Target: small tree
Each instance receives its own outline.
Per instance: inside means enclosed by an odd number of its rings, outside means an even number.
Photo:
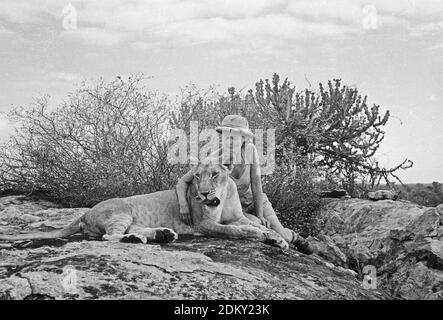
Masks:
[[[271,81],[260,81],[256,84],[255,97],[251,90],[246,100],[254,98],[258,108],[257,122],[263,125],[270,123],[277,125],[277,156],[284,160],[283,153],[294,152],[307,156],[319,168],[342,178],[345,186],[354,196],[357,192],[356,187],[359,183],[363,183],[372,188],[380,183],[382,179],[389,184],[392,179],[402,182],[395,174],[399,169],[406,169],[412,166],[412,161],[407,159],[393,168],[380,167],[374,156],[385,136],[383,128],[389,119],[389,111],[381,114],[379,105],[367,106],[367,96],[361,96],[357,89],[341,85],[341,81],[337,79],[329,81],[326,88],[320,83],[318,93],[314,92],[309,89],[296,93],[295,89],[286,78],[281,84],[280,79],[276,73]]]

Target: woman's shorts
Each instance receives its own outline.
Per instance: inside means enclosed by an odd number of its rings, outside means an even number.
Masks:
[[[270,216],[276,216],[276,214],[272,206],[265,193],[263,193],[263,217],[266,218]],[[249,204],[243,204],[242,202],[242,208],[245,213],[248,213],[256,216],[255,207],[254,202],[253,202]]]

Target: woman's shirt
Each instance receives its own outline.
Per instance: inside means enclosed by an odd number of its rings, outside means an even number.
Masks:
[[[249,205],[254,202],[251,186],[251,164],[257,164],[259,169],[259,160],[258,153],[254,144],[248,143],[242,151],[242,164],[237,166],[244,167],[244,170],[238,179],[232,175],[232,172],[230,176],[236,184],[240,200],[243,206]]]

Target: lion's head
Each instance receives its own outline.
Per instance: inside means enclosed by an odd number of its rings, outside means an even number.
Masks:
[[[226,192],[229,180],[229,176],[231,169],[227,166],[218,163],[212,158],[208,158],[191,167],[194,174],[193,184],[196,192],[196,196],[206,207],[213,208],[220,206],[221,200],[226,196]]]

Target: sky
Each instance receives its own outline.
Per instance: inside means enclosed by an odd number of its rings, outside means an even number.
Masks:
[[[148,87],[175,96],[190,82],[203,89],[215,85],[223,92],[231,85],[239,89],[254,88],[256,80],[270,78],[275,73],[288,78],[300,91],[311,84],[314,88],[330,79],[341,78],[343,84],[357,87],[363,95],[367,95],[369,103],[380,105],[382,110],[390,110],[392,116],[386,128],[387,133],[377,156],[381,165],[394,166],[406,158],[414,160],[414,167],[398,174],[407,183],[443,181],[443,0],[132,0],[89,0],[85,1],[41,0],[0,0],[0,112],[6,112],[15,106],[29,106],[33,98],[46,94],[50,95],[52,105],[58,105],[83,80],[92,81],[101,77],[111,80],[116,77],[142,73],[150,78],[147,83]],[[12,130],[3,116],[0,120],[0,137],[6,138]]]

